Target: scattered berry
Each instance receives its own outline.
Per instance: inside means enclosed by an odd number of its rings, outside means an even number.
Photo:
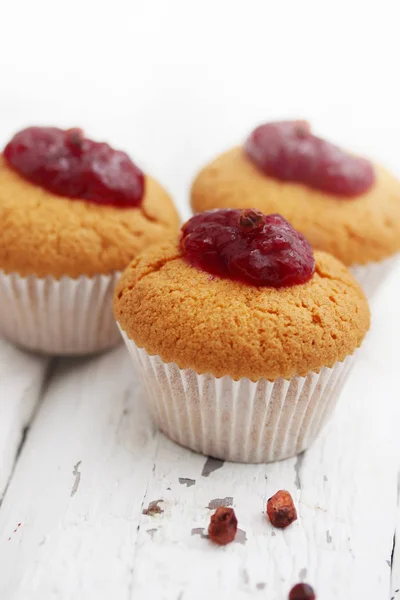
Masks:
[[[217,508],[216,512],[211,516],[208,532],[210,540],[219,545],[225,545],[233,541],[236,535],[238,522],[234,510],[230,508],[222,506],[222,507]]]
[[[267,501],[267,513],[272,525],[278,528],[284,528],[288,526],[297,519],[297,513],[292,497],[288,491],[280,490]]]
[[[313,588],[307,584],[303,583],[298,583],[300,584],[295,585],[290,592],[289,596],[289,600],[315,600],[316,598]]]

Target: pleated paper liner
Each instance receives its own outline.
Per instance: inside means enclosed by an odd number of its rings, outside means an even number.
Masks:
[[[174,363],[164,363],[159,356],[151,356],[144,350],[139,348],[122,332],[123,337],[146,389],[150,409],[157,426],[174,441],[197,452],[224,460],[251,463],[265,463],[279,460],[293,456],[309,448],[318,435],[334,409],[353,361],[353,355],[335,364],[332,368],[324,367],[317,373],[311,372],[305,377],[296,376],[288,380],[280,378],[273,382],[263,379],[253,382],[245,378],[235,381],[229,376],[217,378],[209,374],[199,375],[192,369],[181,369]]]
[[[113,292],[120,273],[90,277],[82,276],[78,278],[63,277],[57,280],[50,276],[39,278],[35,276],[22,277],[15,273],[9,274],[0,271],[0,334],[15,344],[30,350],[52,355],[82,355],[102,351],[118,344],[120,337],[113,315],[112,308]]]
[[[354,265],[350,267],[350,270],[360,284],[369,300],[373,299],[389,277],[391,273],[395,270],[399,263],[399,257],[396,253],[396,255],[380,262],[374,262],[364,265]]]

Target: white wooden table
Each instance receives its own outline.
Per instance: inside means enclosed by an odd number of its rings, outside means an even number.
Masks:
[[[400,440],[399,341],[400,335],[400,271],[375,304],[373,328],[331,423],[307,455],[276,464],[253,466],[218,463],[180,448],[155,431],[144,404],[143,395],[124,348],[87,360],[49,360],[24,353],[0,341],[0,600],[285,600],[292,583],[305,579],[316,588],[319,600],[400,600],[400,542],[395,546],[396,525],[400,523],[399,496]],[[316,132],[354,151],[374,157],[400,175],[398,143],[400,138],[398,60],[400,50],[398,3],[394,0],[323,3],[319,0],[268,2],[264,0],[141,1],[29,0],[5,3],[0,19],[0,149],[14,132],[28,125],[84,126],[89,136],[128,151],[138,164],[165,184],[188,216],[187,191],[195,172],[213,156],[244,139],[262,121],[286,118],[309,118]],[[201,536],[218,498],[233,503],[242,532],[237,542],[220,549]],[[300,519],[285,531],[272,530],[264,515],[266,499],[280,488],[288,488],[295,498]]]
[[[96,358],[49,360],[25,353],[0,341],[0,599],[5,600],[131,600],[263,599],[285,600],[292,584],[305,579],[316,588],[320,600],[385,600],[400,597],[400,544],[396,547],[396,525],[400,525],[399,492],[400,452],[400,394],[398,385],[400,320],[399,309],[400,273],[396,273],[373,307],[374,324],[333,420],[307,454],[276,464],[256,466],[224,463],[197,455],[179,447],[154,430],[143,400],[143,394],[124,346]],[[214,507],[222,500],[235,508],[241,531],[236,542],[224,548],[213,546],[203,533]],[[273,530],[264,514],[266,499],[280,488],[290,489],[298,506],[299,520],[285,531]]]

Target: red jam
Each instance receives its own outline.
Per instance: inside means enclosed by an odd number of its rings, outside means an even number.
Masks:
[[[195,215],[182,228],[181,246],[188,263],[212,274],[237,280],[257,286],[281,287],[301,284],[310,280],[314,271],[315,263],[311,247],[302,234],[298,232],[280,215],[266,215],[253,209],[243,210],[214,210]]]
[[[313,135],[309,124],[304,121],[283,121],[261,125],[251,133],[245,144],[245,151],[249,157],[262,172],[269,176],[280,180],[303,183],[313,188],[344,197],[350,198],[366,192],[373,184],[375,180],[375,174],[372,164],[364,158],[352,155],[327,141]]]
[[[105,143],[98,143],[85,138],[82,130],[78,129],[63,130],[51,127],[29,127],[16,134],[4,149],[4,156],[13,169],[30,181],[56,194],[104,205],[111,205],[122,208],[137,207],[142,201],[144,190],[144,176],[140,169],[132,162],[126,153],[114,149]]]

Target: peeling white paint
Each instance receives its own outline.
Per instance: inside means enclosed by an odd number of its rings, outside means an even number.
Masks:
[[[399,302],[390,287],[375,307],[375,324],[334,417],[313,448],[303,456],[271,465],[244,465],[212,461],[181,448],[155,432],[124,347],[96,358],[59,361],[48,382],[43,386],[48,360],[20,353],[4,344],[0,345],[0,401],[3,456],[1,482],[11,479],[0,512],[0,597],[12,600],[127,599],[144,600],[150,598],[203,600],[209,598],[246,600],[250,597],[284,600],[291,585],[303,579],[313,585],[323,600],[400,598],[400,543],[392,550],[395,530],[400,524],[398,497],[400,400],[397,384],[399,323],[387,319]],[[209,518],[218,503],[224,499],[235,508],[241,532],[237,542],[221,549],[206,539]],[[266,499],[282,487],[293,493],[300,519],[286,530],[273,530],[265,515]],[[26,419],[33,420],[15,467],[9,457],[15,453]]]

